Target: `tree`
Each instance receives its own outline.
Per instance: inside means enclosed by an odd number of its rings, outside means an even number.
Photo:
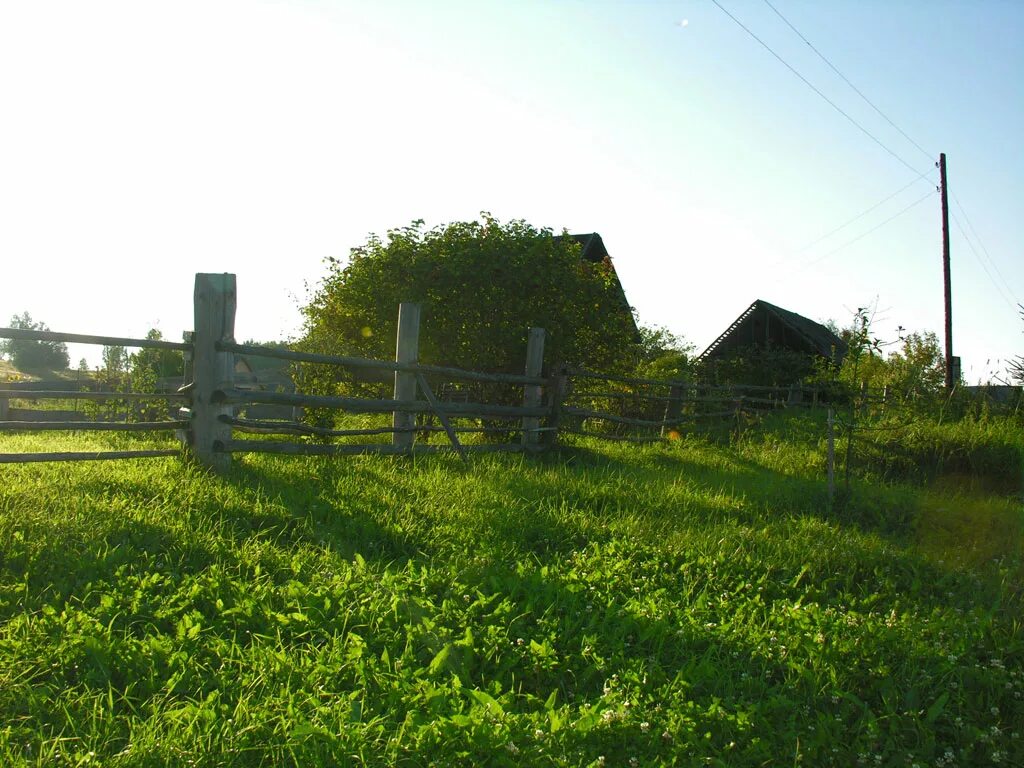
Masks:
[[[124,346],[116,345],[110,346],[103,346],[101,355],[103,364],[102,369],[105,378],[108,383],[120,383],[120,379],[127,370],[128,362],[128,355]]]
[[[886,361],[888,370],[886,383],[905,398],[933,397],[942,393],[945,383],[945,359],[936,334],[930,331],[906,334],[901,340],[901,349],[891,354]]]
[[[308,351],[349,354],[388,360],[393,356],[398,304],[404,301],[421,303],[420,359],[429,363],[494,372],[523,372],[528,328],[538,325],[547,331],[545,358],[548,362],[561,360],[607,370],[628,370],[634,365],[635,327],[630,308],[624,306],[611,262],[592,264],[581,259],[579,245],[518,220],[503,224],[484,212],[482,221],[459,222],[425,231],[422,220],[388,232],[386,241],[372,235],[365,245],[353,249],[346,265],[328,258],[328,273],[304,310],[306,332],[299,346]]]
[[[66,345],[62,342],[19,339],[10,339],[0,342],[0,350],[9,356],[16,368],[27,371],[64,370],[69,366],[69,358]],[[11,317],[10,327],[16,329],[46,331],[50,330],[44,323],[33,321],[28,312]]]
[[[184,365],[183,354],[180,350],[157,348],[141,348],[130,356],[128,363],[133,382],[139,382],[144,378],[151,381],[155,385],[157,379],[165,378],[178,377],[182,375]],[[157,329],[150,329],[144,337],[148,340],[163,340],[163,334]],[[139,384],[135,383],[135,387],[139,389]]]
[[[691,356],[694,350],[694,345],[675,335],[663,327],[647,327],[641,326],[637,352],[638,360],[636,368],[636,375],[641,378],[669,380],[680,380],[692,374],[692,363]]]

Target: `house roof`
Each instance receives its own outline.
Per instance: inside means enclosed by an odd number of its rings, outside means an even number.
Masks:
[[[585,260],[594,263],[598,263],[610,257],[601,237],[598,233],[587,233],[583,234],[570,234],[563,236],[554,236],[554,240],[558,241],[565,237],[577,243],[581,246],[581,257]]]
[[[631,306],[612,263],[611,258],[599,233],[594,232],[575,234],[557,235],[552,238],[557,241],[567,238],[581,246],[581,258],[591,263],[600,263],[606,260],[611,266],[622,304],[629,314],[634,330],[634,336],[639,339],[640,335]]]
[[[753,302],[739,317],[700,354],[698,361],[711,357],[724,346],[733,346],[740,328],[744,327],[757,312],[763,312],[774,318],[796,337],[808,351],[827,358],[840,361],[847,351],[847,344],[839,337],[825,326],[796,313],[759,299]]]

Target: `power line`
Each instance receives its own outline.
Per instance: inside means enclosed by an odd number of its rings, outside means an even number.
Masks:
[[[902,215],[926,200],[932,195],[936,194],[935,190],[931,190],[925,195],[869,230],[863,233],[852,240],[842,245],[803,265],[805,268],[814,265],[854,244]]]
[[[925,177],[934,172],[935,168],[930,168],[919,175],[907,184],[864,211],[857,215],[813,241],[795,251],[794,255],[805,251],[849,226],[880,207],[912,186]]]
[[[880,147],[894,158],[913,172],[918,173],[915,168],[871,133],[809,81],[761,39],[721,5],[717,0],[711,0],[715,5],[749,35],[761,45],[797,77],[810,88],[820,97]]]
[[[784,16],[769,0],[764,0],[770,9],[805,43],[809,46],[814,53],[826,63],[833,72],[837,75],[869,105],[879,115],[892,127],[926,156],[933,159],[934,155],[928,152],[897,125],[884,113],[859,89],[823,54]]]
[[[967,235],[957,216],[953,212],[952,216],[961,234],[978,261],[979,264],[994,286],[1002,299],[1008,304],[1012,310],[1017,311],[1012,299],[1012,293],[1009,298],[1000,287],[985,264],[980,255]]]
[[[968,227],[991,265],[999,277],[1007,294],[1018,304],[1022,303],[1016,297],[994,259],[992,258],[980,237],[974,227],[965,209],[955,195],[951,195],[963,215]],[[966,234],[964,234],[966,240]]]

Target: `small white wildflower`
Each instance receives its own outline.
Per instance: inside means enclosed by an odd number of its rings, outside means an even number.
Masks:
[[[646,733],[650,730],[650,725],[648,721],[644,721],[640,723],[640,729],[642,733]]]

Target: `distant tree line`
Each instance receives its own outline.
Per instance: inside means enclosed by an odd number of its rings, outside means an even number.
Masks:
[[[19,339],[0,339],[0,352],[6,355],[18,370],[30,372],[65,370],[69,365],[69,358],[66,344],[60,342]],[[27,311],[19,315],[13,315],[8,326],[15,329],[45,331],[51,330],[44,323],[35,321]]]

